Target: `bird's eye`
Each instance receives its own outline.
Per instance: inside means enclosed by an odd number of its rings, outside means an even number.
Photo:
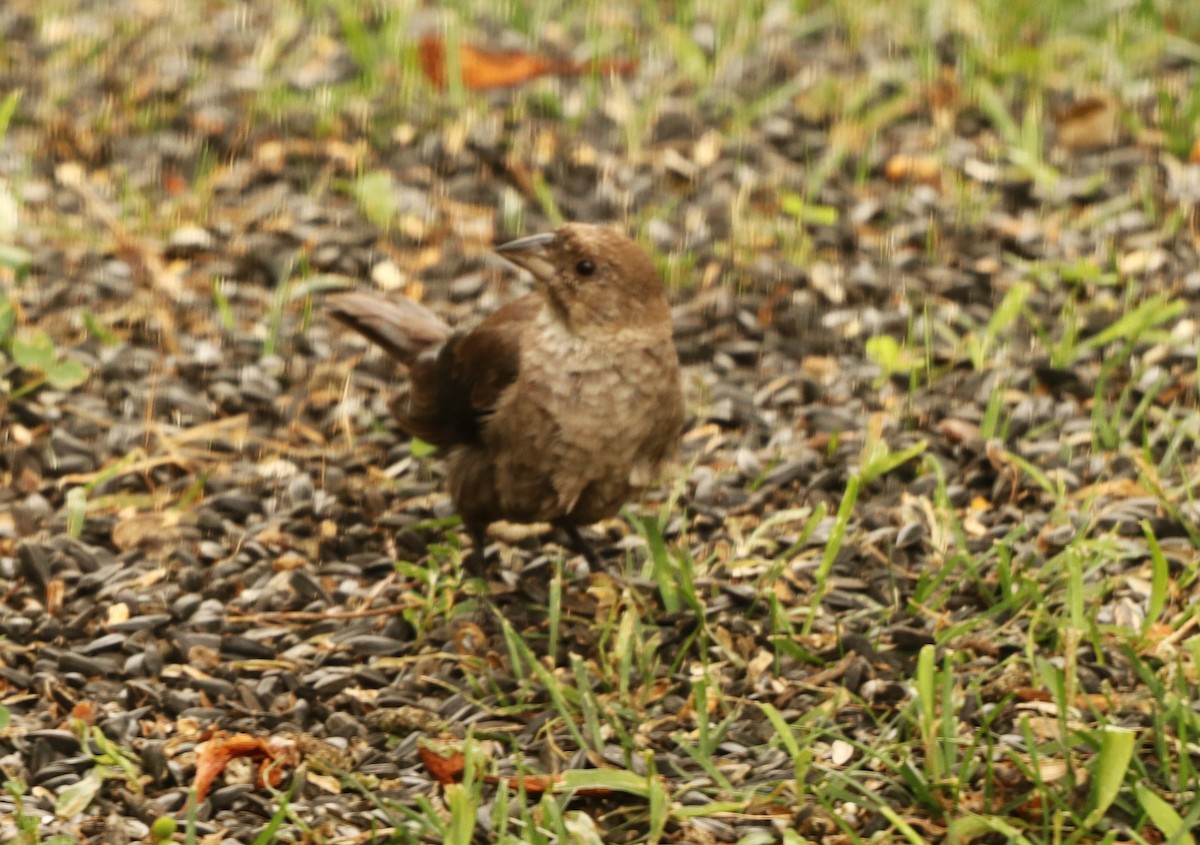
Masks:
[[[576,272],[581,276],[590,276],[595,272],[596,266],[594,262],[588,259],[582,259],[576,263],[575,268]]]

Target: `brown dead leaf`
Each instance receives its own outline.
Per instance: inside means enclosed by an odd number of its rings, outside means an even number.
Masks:
[[[1040,740],[1056,740],[1061,738],[1063,734],[1061,721],[1057,717],[1051,716],[1025,716],[1024,721],[1034,737]]]
[[[529,774],[527,775],[503,776],[488,775],[483,778],[484,782],[492,785],[505,784],[510,789],[517,790],[522,789],[528,794],[540,794],[551,791],[558,787],[564,780],[563,776],[558,774],[549,774],[541,775]],[[612,795],[612,790],[606,787],[594,786],[590,787],[578,787],[571,791],[574,795],[598,797]]]
[[[190,188],[190,184],[186,176],[180,171],[174,168],[164,166],[161,173],[161,186],[166,195],[172,197],[176,197],[185,194]]]
[[[553,790],[562,780],[561,775],[534,775],[530,774],[509,777],[489,776],[484,778],[485,782],[496,784],[503,782],[513,788],[519,789],[523,788],[527,794],[541,794]],[[598,795],[603,794],[608,794],[609,790],[600,790],[596,788],[577,789],[578,794]]]
[[[445,785],[459,782],[465,768],[465,760],[460,743],[456,740],[431,739],[422,737],[418,739],[418,753],[423,765],[438,784]]]
[[[253,151],[253,159],[256,166],[268,173],[276,176],[282,173],[287,164],[287,153],[283,141],[276,138],[268,138],[257,145]]]
[[[42,482],[41,473],[29,466],[23,466],[16,475],[14,486],[17,490],[26,495],[32,494],[38,490]],[[13,432],[12,439],[18,443],[22,440],[32,441],[32,437],[28,436],[28,429],[15,425],[9,430]]]
[[[1099,149],[1110,146],[1116,142],[1119,128],[1119,113],[1116,101],[1108,96],[1095,96],[1082,99],[1058,110],[1054,116],[1057,127],[1057,142],[1071,152]]]
[[[941,184],[942,167],[941,162],[933,156],[923,155],[897,154],[888,160],[884,169],[886,177],[892,181],[915,182],[937,187]]]
[[[45,605],[46,611],[49,615],[54,616],[58,615],[62,610],[65,602],[66,586],[62,578],[54,578],[47,583],[46,590]]]
[[[462,44],[459,47],[459,65],[464,87],[470,90],[484,90],[517,86],[545,75],[577,76],[592,73],[627,75],[635,71],[637,66],[636,60],[601,60],[579,63],[564,59],[520,51],[490,50]],[[429,34],[420,40],[419,57],[423,73],[436,88],[444,89],[447,84],[445,45],[441,39]]]
[[[156,512],[122,513],[113,527],[111,536],[114,545],[122,551],[130,551],[136,549],[147,552],[160,549],[167,545],[177,545],[181,537],[179,526],[181,516],[177,510]]]
[[[1140,830],[1138,835],[1149,845],[1162,845],[1166,840],[1165,835],[1155,826],[1147,824]]]
[[[294,747],[282,742],[273,742],[246,734],[231,735],[218,733],[198,746],[197,753],[195,785],[198,803],[202,801],[211,785],[233,759],[245,757],[259,762],[258,785],[276,787],[283,778],[283,766],[290,766],[296,763]]]
[[[973,423],[959,418],[948,418],[939,422],[936,427],[938,432],[951,442],[956,443],[975,443],[981,439],[979,427]]]
[[[94,725],[96,720],[97,710],[95,703],[89,700],[84,700],[76,703],[71,711],[71,718],[80,719],[88,725]]]
[[[1083,486],[1071,494],[1071,498],[1080,501],[1089,501],[1095,498],[1122,499],[1141,497],[1149,497],[1154,494],[1144,486],[1135,480],[1122,478]]]
[[[765,649],[760,649],[758,653],[751,659],[747,662],[746,671],[747,680],[753,687],[764,676],[771,667],[775,660],[775,656],[772,652]]]
[[[456,654],[481,655],[486,649],[488,642],[488,637],[480,626],[472,622],[465,622],[456,630],[454,640]]]
[[[773,324],[776,309],[790,300],[794,292],[792,285],[780,284],[768,296],[759,308],[757,315],[759,325],[763,328],[768,328]]]
[[[272,569],[277,572],[284,571],[293,571],[304,567],[309,564],[309,559],[303,555],[291,550],[282,553],[272,563]]]
[[[1172,635],[1175,632],[1171,626],[1161,622],[1155,622],[1149,626],[1144,635],[1146,640],[1156,644],[1161,641]]]
[[[950,66],[942,66],[940,73],[940,78],[928,85],[925,91],[926,100],[930,109],[935,112],[956,112],[959,108],[961,100],[961,89],[957,81],[954,68]]]

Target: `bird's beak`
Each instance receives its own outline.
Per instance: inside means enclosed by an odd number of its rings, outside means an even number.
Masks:
[[[531,273],[536,281],[547,282],[555,275],[556,270],[551,258],[550,248],[555,242],[557,237],[556,233],[542,233],[514,240],[496,247],[495,252],[505,259]]]

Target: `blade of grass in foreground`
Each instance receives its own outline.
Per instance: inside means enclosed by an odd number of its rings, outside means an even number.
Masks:
[[[500,613],[495,614],[500,620],[507,647],[515,665],[519,662],[526,664],[546,690],[556,710],[579,748],[584,748],[588,746],[566,703],[560,684],[553,674],[549,672],[507,620]]]
[[[813,758],[812,750],[808,748],[802,749],[796,739],[790,727],[776,708],[769,704],[760,702],[758,706],[771,723],[776,733],[793,762],[794,785],[795,795],[797,802],[803,793],[809,767]]]
[[[1133,754],[1135,735],[1134,731],[1106,725],[1101,730],[1100,748],[1092,767],[1092,788],[1089,811],[1084,823],[1084,828],[1091,828],[1099,822],[1117,797],[1125,778]]]
[[[704,619],[705,607],[695,588],[695,577],[696,563],[686,545],[671,550],[667,547],[662,531],[664,516],[648,516],[631,520],[633,525],[640,528],[647,544],[652,572],[666,611],[673,614],[686,607],[696,613],[698,619]]]
[[[659,524],[655,517],[645,517],[642,521],[643,529],[647,542],[655,579],[666,611],[671,614],[678,613],[681,604],[680,593],[680,582],[676,575],[676,568],[672,565]]]
[[[860,475],[855,472],[849,479],[835,518],[833,527],[820,565],[815,575],[815,584],[809,612],[802,630],[802,635],[806,637],[811,635],[812,626],[816,619],[819,606],[824,597],[826,583],[830,572],[844,541],[845,535],[857,500],[861,482]]]
[[[1137,783],[1134,788],[1140,805],[1156,828],[1167,837],[1167,842],[1173,845],[1195,845],[1194,837],[1188,831],[1183,819],[1173,807],[1145,784]]]
[[[959,845],[970,842],[988,833],[996,833],[1006,837],[1008,842],[1017,845],[1033,845],[1030,840],[1023,835],[1020,830],[1000,817],[994,816],[968,815],[951,822],[947,830],[947,845]]]
[[[298,790],[300,783],[306,779],[306,772],[304,766],[300,766],[293,775],[292,783],[287,792],[281,796],[279,806],[268,823],[254,840],[254,845],[268,845],[276,841],[276,834],[288,813],[288,809]]]

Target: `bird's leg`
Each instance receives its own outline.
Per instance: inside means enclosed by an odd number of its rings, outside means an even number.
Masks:
[[[603,568],[601,559],[591,544],[580,532],[575,525],[563,525],[559,527],[565,535],[571,548],[578,553],[583,555],[593,570],[599,570]]]
[[[467,571],[471,577],[484,578],[486,571],[486,559],[485,555],[486,543],[486,525],[474,524],[467,524],[467,530],[472,542],[472,549],[465,562]]]

